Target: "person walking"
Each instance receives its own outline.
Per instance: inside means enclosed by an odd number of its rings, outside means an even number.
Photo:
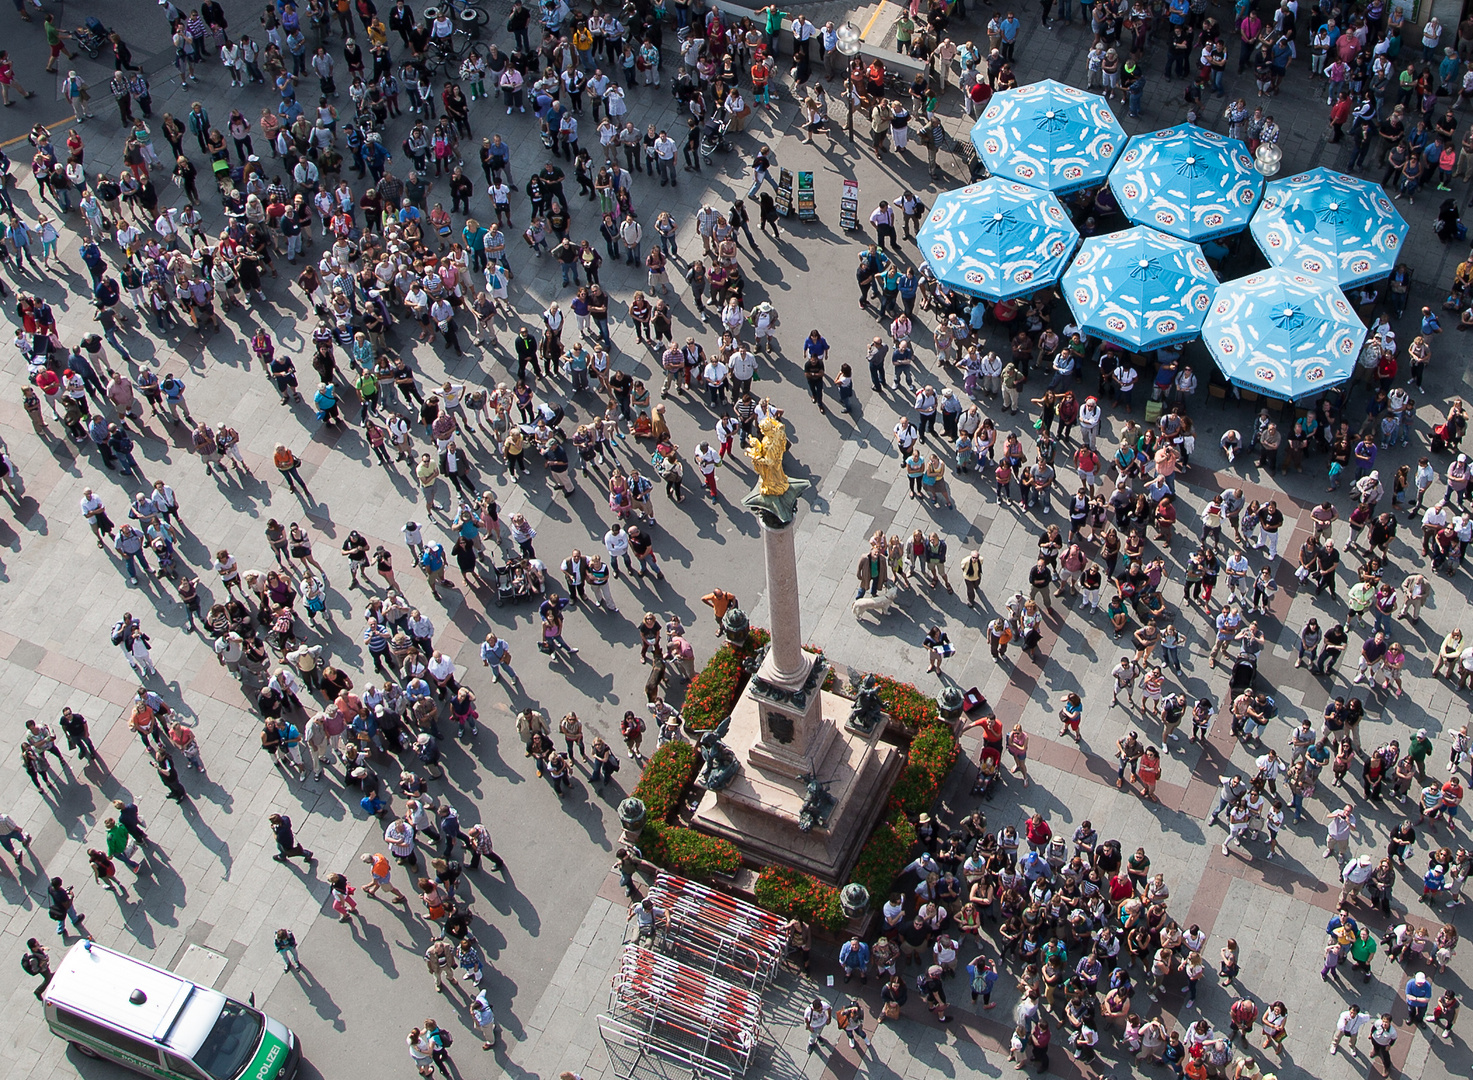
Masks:
[[[393,903],[408,905],[407,897],[390,881],[391,865],[386,855],[379,853],[365,853],[359,858],[363,863],[369,866],[372,880],[362,888],[365,896],[376,896],[378,892],[386,889],[394,895]]]
[[[56,922],[56,933],[65,940],[67,934],[65,925],[67,921],[84,937],[91,941],[91,935],[87,933],[82,924],[83,918],[77,910],[74,901],[74,888],[65,885],[62,878],[58,876],[50,879],[48,887],[48,916]]]
[[[42,978],[40,984],[32,990],[38,1002],[43,1000],[44,992],[54,976],[50,966],[49,951],[33,936],[26,941],[27,951],[22,957],[21,962],[22,969],[28,974]]]
[[[271,858],[283,863],[292,857],[301,857],[305,863],[315,862],[315,856],[301,845],[294,835],[291,819],[287,816],[279,813],[271,813],[267,820],[273,830],[279,853]]]

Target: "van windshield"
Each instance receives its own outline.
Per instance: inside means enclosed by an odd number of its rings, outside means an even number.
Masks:
[[[263,1025],[263,1017],[259,1012],[237,1002],[227,1000],[213,1028],[194,1057],[195,1064],[216,1080],[235,1080],[250,1061],[260,1041]]]

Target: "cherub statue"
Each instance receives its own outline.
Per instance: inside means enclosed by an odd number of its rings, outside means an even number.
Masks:
[[[735,777],[740,768],[740,764],[735,754],[722,740],[731,728],[732,719],[729,715],[713,729],[706,731],[699,740],[700,749],[705,766],[698,781],[709,791],[718,791],[727,786]]]

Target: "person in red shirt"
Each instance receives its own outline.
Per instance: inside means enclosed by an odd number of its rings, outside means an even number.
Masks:
[[[1246,1043],[1258,1015],[1258,1009],[1256,1005],[1250,998],[1241,997],[1234,1002],[1230,1009],[1230,1029],[1233,1037],[1242,1037]]]
[[[1040,812],[1036,811],[1028,820],[1025,827],[1025,834],[1030,847],[1034,852],[1042,854],[1052,838],[1052,831]]]
[[[57,403],[60,397],[61,381],[59,374],[50,368],[45,368],[35,376],[35,385],[41,392],[52,412],[54,417],[59,418]]]
[[[1349,121],[1352,111],[1353,102],[1349,91],[1342,91],[1339,97],[1333,104],[1330,110],[1329,120],[1333,133],[1329,143],[1339,143],[1342,137],[1344,125]]]

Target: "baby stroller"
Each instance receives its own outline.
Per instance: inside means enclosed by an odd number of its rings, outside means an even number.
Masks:
[[[95,17],[89,17],[85,22],[84,26],[76,28],[73,33],[74,39],[82,50],[92,59],[97,59],[102,51],[108,44],[109,32],[105,26]]]
[[[501,607],[508,602],[515,602],[539,595],[541,591],[541,584],[527,560],[523,558],[515,558],[509,560],[505,565],[494,568],[497,578],[497,594],[495,602],[497,607]]]
[[[534,423],[517,424],[525,438],[531,439],[537,430],[536,421],[540,420],[545,421],[547,425],[555,434],[560,442],[566,439],[566,435],[562,430],[560,425],[565,416],[565,409],[560,403],[544,401],[534,405]]]
[[[1230,690],[1235,694],[1252,687],[1256,679],[1257,663],[1257,657],[1246,654],[1240,654],[1235,661],[1230,675]]]
[[[972,791],[972,795],[990,801],[1000,777],[1000,763],[995,754],[984,753],[979,762],[979,770]]]
[[[726,137],[732,122],[730,118],[720,119],[715,114],[707,118],[703,124],[699,150],[703,162],[709,165],[715,152],[730,153],[734,148],[733,143]]]

